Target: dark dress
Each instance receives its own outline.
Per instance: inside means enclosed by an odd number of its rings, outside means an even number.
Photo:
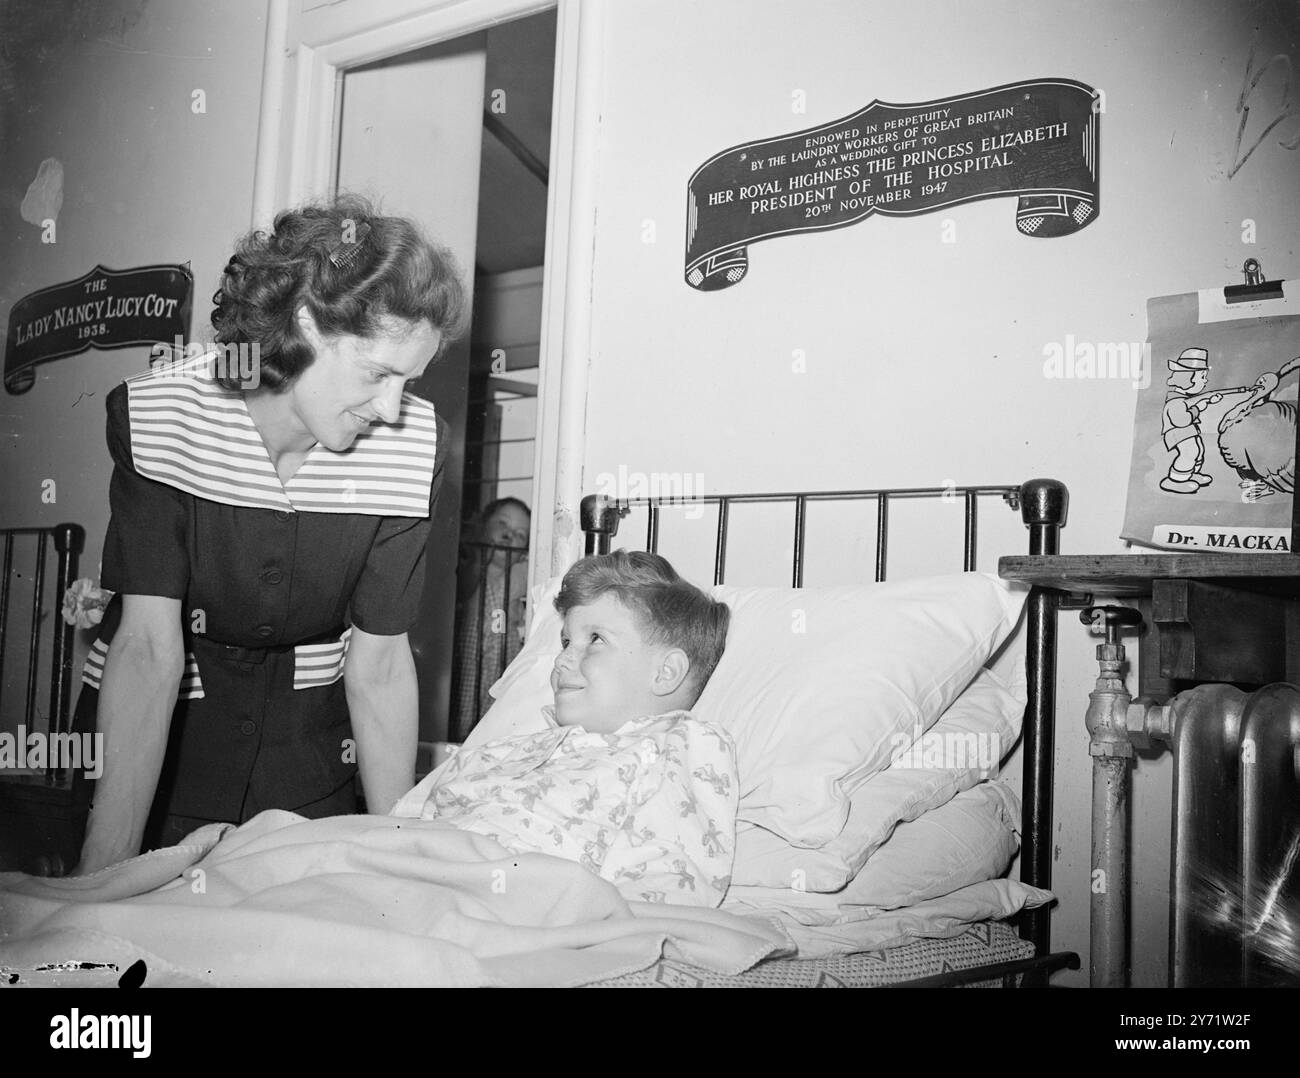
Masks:
[[[115,592],[87,667],[76,715],[77,729],[93,729],[104,654],[120,621],[122,593],[179,598],[188,663],[171,724],[165,761],[146,832],[145,848],[174,843],[205,821],[243,822],[260,811],[277,807],[313,817],[355,812],[356,752],[342,677],[347,625],[379,636],[408,632],[416,619],[424,580],[425,553],[447,442],[444,425],[425,401],[404,397],[401,437],[382,442],[383,464],[359,467],[350,456],[316,447],[295,478],[280,488],[264,448],[248,439],[251,422],[238,395],[224,395],[211,384],[166,383],[162,391],[189,394],[181,403],[231,425],[229,462],[214,469],[213,447],[226,448],[219,429],[204,430],[207,440],[195,438],[196,420],[159,412],[158,384],[147,375],[120,386],[108,395],[108,444],[114,463],[101,583]],[[411,497],[395,508],[408,515],[385,515],[389,473],[404,473],[408,489],[427,499],[425,515],[413,515]],[[402,456],[416,438],[425,443],[414,455]],[[430,444],[436,423],[436,453]]]

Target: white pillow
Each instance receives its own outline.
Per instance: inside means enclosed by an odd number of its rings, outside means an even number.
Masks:
[[[901,735],[929,729],[1012,631],[1028,590],[986,574],[966,573],[881,584],[815,589],[713,587],[711,595],[730,604],[732,616],[726,651],[693,712],[728,729],[736,740],[741,787],[738,820],[764,828],[795,846],[822,847],[844,831],[853,791],[888,765]],[[534,590],[532,619],[524,648],[490,691],[496,701],[465,742],[470,747],[500,737],[542,728],[541,708],[552,702],[548,676],[559,650],[561,620],[553,605],[560,579]]]
[[[1019,848],[1020,804],[1012,789],[997,781],[988,781],[955,795],[947,804],[899,826],[838,895],[841,905],[894,909],[941,897],[963,887],[1003,876]]]
[[[921,738],[900,742],[890,766],[867,779],[850,796],[848,817],[842,831],[822,847],[811,849],[794,846],[779,835],[750,823],[738,827],[733,883],[750,886],[788,888],[795,879],[809,891],[830,892],[843,888],[887,841],[898,824],[917,819],[998,772],[1000,760],[1011,751],[1019,735],[1026,699],[1024,667],[1024,633],[1017,633],[1001,652],[992,669],[982,669],[972,683]]]
[[[849,915],[859,915],[861,906],[886,911],[939,898],[954,891],[1002,875],[1018,850],[1019,804],[1014,792],[998,781],[980,783],[912,821],[901,824],[845,887],[831,893],[797,889],[803,877],[787,877],[784,886],[752,886],[733,881],[725,902],[786,914],[805,924],[827,924]]]
[[[845,830],[852,792],[889,764],[899,736],[930,729],[1015,627],[1028,590],[988,574],[966,573],[872,585],[816,589],[713,588],[713,596],[729,603],[733,614],[726,651],[693,712],[728,729],[736,740],[741,787],[738,820],[757,825],[800,847],[822,847]]]

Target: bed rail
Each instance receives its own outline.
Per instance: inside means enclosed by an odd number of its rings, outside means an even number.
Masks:
[[[0,695],[5,687],[4,665],[8,651],[15,541],[17,536],[32,536],[35,541],[35,556],[32,568],[32,605],[28,633],[27,665],[22,720],[28,730],[38,729],[39,670],[44,652],[44,625],[48,620],[53,626],[51,668],[48,705],[48,734],[67,732],[71,701],[73,627],[65,623],[59,613],[63,595],[76,576],[80,554],[84,546],[84,528],[75,524],[62,524],[47,528],[0,528],[4,544],[2,577],[0,581]],[[46,574],[50,543],[57,555],[53,612],[45,610]],[[53,782],[59,777],[49,768],[46,781]]]
[[[1021,882],[1050,890],[1052,836],[1057,614],[1061,593],[1054,589],[1032,588],[1027,605],[1026,636],[1027,705],[1023,729]],[[1068,493],[1064,484],[1050,479],[1034,479],[1022,484],[1020,503],[1022,518],[1029,531],[1029,554],[1034,555],[1059,554],[1059,535],[1068,511]],[[1032,942],[1040,956],[1050,949],[1050,908],[1041,907],[1027,911],[1021,925],[1021,937]],[[1046,984],[1045,975],[1035,983]]]
[[[65,622],[60,614],[63,595],[76,577],[85,535],[83,527],[75,524],[62,524],[47,528],[0,528],[3,539],[3,566],[0,581],[0,695],[5,687],[5,661],[21,654],[18,646],[26,640],[26,674],[21,697],[0,698],[6,731],[21,724],[27,737],[35,733],[50,739],[71,733],[74,628]],[[48,755],[43,773],[0,771],[0,871],[19,870],[45,876],[64,874],[76,861],[88,801],[88,784],[79,770],[58,767],[52,754]],[[24,626],[16,616],[29,582],[31,587],[30,622]],[[49,661],[48,711],[42,708],[41,668]],[[56,555],[52,601],[48,589],[50,547]],[[34,561],[16,557],[17,547],[34,547]],[[14,581],[24,579],[22,595],[15,595]]]
[[[718,519],[715,543],[714,584],[724,584],[731,505],[789,502],[794,506],[792,586],[802,588],[807,506],[810,502],[876,500],[876,540],[875,581],[885,581],[887,574],[889,511],[892,500],[911,498],[931,498],[946,502],[961,497],[963,504],[963,571],[972,571],[977,563],[978,498],[987,495],[1000,496],[1012,510],[1021,507],[1022,486],[946,486],[941,487],[870,489],[827,492],[779,492],[755,494],[727,494],[614,499],[600,495],[589,495],[581,502],[581,525],[586,535],[586,554],[608,553],[610,540],[617,533],[618,521],[635,507],[648,508],[646,551],[658,553],[660,509],[669,505],[718,505]]]
[[[587,554],[608,553],[621,519],[635,507],[647,507],[646,550],[658,553],[660,508],[675,505],[718,505],[713,577],[715,585],[725,583],[730,507],[737,504],[788,502],[793,506],[793,542],[792,587],[803,587],[803,561],[807,505],[814,501],[876,501],[876,581],[887,580],[889,506],[899,498],[963,499],[963,571],[972,571],[976,565],[979,498],[999,495],[1008,507],[1019,510],[1029,533],[1029,554],[1058,554],[1060,531],[1066,520],[1069,493],[1062,482],[1041,477],[1016,485],[865,489],[828,492],[788,492],[628,498],[588,495],[582,499],[580,517]],[[1055,706],[1056,618],[1060,592],[1034,587],[1027,603],[1027,702],[1023,732],[1023,753],[1021,881],[1032,886],[1050,889]],[[1022,970],[1025,985],[1044,984],[1050,970],[1077,967],[1064,961],[1045,964],[1050,948],[1050,909],[1043,907],[1023,913],[1020,923],[1020,937],[1033,943],[1038,959]]]
[[[1003,988],[1030,987],[1040,984],[1052,972],[1063,969],[1077,970],[1082,966],[1079,954],[1072,952],[1057,952],[1030,958],[953,971],[889,985],[890,988],[934,988],[957,987],[1001,979]]]

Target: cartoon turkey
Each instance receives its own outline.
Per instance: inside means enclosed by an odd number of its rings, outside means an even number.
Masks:
[[[1223,460],[1238,473],[1244,497],[1251,501],[1276,493],[1293,493],[1295,484],[1297,401],[1272,400],[1272,396],[1283,379],[1300,368],[1300,357],[1296,357],[1274,372],[1265,372],[1259,376],[1249,397],[1225,413],[1218,426],[1218,443]]]

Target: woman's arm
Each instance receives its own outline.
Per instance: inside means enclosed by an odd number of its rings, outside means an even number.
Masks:
[[[76,874],[87,874],[137,854],[161,769],[172,715],[185,664],[179,600],[157,596],[125,594],[122,598],[122,618],[108,650],[98,703],[98,731],[103,737],[104,770],[96,781],[86,835]]]
[[[367,633],[353,625],[344,671],[345,688],[354,732],[358,745],[358,760],[368,813],[386,814],[414,783],[418,727],[418,695],[416,671],[407,635],[378,636]]]

